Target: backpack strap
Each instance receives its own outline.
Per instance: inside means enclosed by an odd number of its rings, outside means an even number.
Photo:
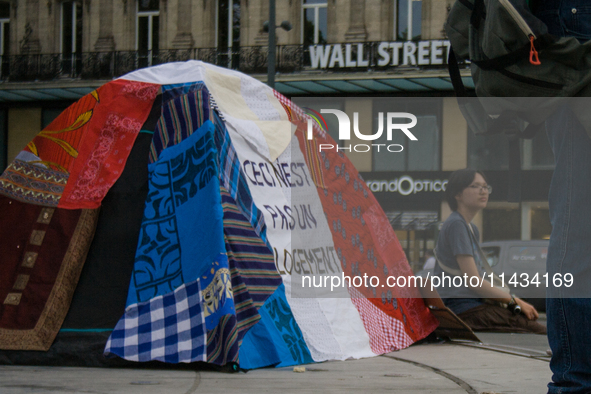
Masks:
[[[480,248],[479,243],[476,239],[475,234],[470,224],[467,224],[469,231],[469,237],[473,245],[474,243],[477,245],[479,258],[483,261],[482,265],[485,270],[487,274],[493,274],[492,270],[488,262],[484,256],[484,254]],[[460,276],[464,273],[459,269],[452,268],[442,263],[438,257],[435,249],[433,249],[433,253],[436,261],[443,271],[456,276]]]
[[[443,271],[455,276],[461,276],[462,274],[461,270],[452,268],[442,263],[440,259],[438,257],[435,248],[433,250],[433,254],[435,258],[437,263]]]
[[[457,97],[465,97],[467,96],[465,87],[462,81],[458,63],[453,47],[449,46],[448,65],[448,71],[455,93]]]
[[[485,271],[488,276],[488,278],[492,278],[492,284],[496,287],[510,294],[510,290],[507,286],[503,287],[499,285],[503,283],[501,280],[492,270],[491,266],[489,265],[485,255],[481,248],[479,243],[476,237],[473,229],[470,223],[465,223],[469,229],[469,236],[473,244],[475,243],[477,246],[477,253],[481,261],[481,265]],[[451,275],[458,276],[462,276],[463,272],[459,269],[455,269],[448,266],[441,262],[437,255],[435,247],[433,250],[433,254],[439,267],[445,272]]]
[[[492,284],[496,287],[510,294],[510,290],[507,286],[503,287],[499,285],[503,283],[503,282],[492,270],[491,266],[490,266],[486,257],[480,246],[479,240],[476,237],[473,229],[471,223],[466,223],[470,231],[471,237],[475,244],[477,248],[477,252],[480,258],[482,267],[486,272],[492,280]],[[496,281],[499,284],[495,284]]]
[[[484,0],[474,0],[473,6],[471,9],[472,11],[470,20],[470,24],[477,30],[479,29],[481,21],[486,18],[486,9],[485,5]]]

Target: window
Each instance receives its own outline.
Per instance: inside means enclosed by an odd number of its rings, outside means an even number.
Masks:
[[[548,208],[532,208],[531,215],[531,239],[549,239],[551,234],[552,228],[549,218],[550,217]]]
[[[9,27],[10,5],[9,3],[2,2],[0,5],[0,72],[2,77],[7,77],[9,73],[9,59],[8,55],[10,54],[9,49]]]
[[[327,4],[326,0],[303,0],[302,11],[302,42],[306,49],[309,45],[322,44],[326,44],[327,30]]]
[[[468,167],[475,168],[485,171],[490,170],[508,170],[509,156],[509,141],[507,135],[503,134],[479,135],[475,135],[470,129],[468,132]],[[520,140],[522,168],[526,170],[538,170],[553,169],[554,165],[554,160],[552,151],[546,135],[543,131],[537,133],[533,139],[529,140]]]
[[[421,39],[422,7],[422,0],[398,0],[397,11],[397,19],[395,37],[401,41],[417,41]]]
[[[507,170],[509,161],[509,144],[508,137],[503,134],[479,135],[475,135],[472,130],[468,130],[468,167],[485,171],[488,170]]]
[[[440,169],[440,118],[441,105],[437,100],[413,99],[406,99],[402,101],[396,101],[389,99],[382,101],[374,101],[373,122],[372,132],[367,134],[375,134],[379,128],[380,114],[382,112],[383,131],[382,136],[372,143],[385,145],[378,150],[373,149],[373,171],[436,171]],[[387,140],[387,112],[407,112],[416,116],[417,124],[411,130],[417,141],[411,141],[401,130],[395,130],[392,134],[392,141]],[[409,118],[393,119],[393,123],[409,123]],[[396,152],[399,148],[395,147],[389,148],[393,151],[388,151],[386,147],[393,144],[402,145],[402,151]]]
[[[216,27],[216,44],[220,58],[220,64],[229,68],[237,68],[239,65],[240,51],[240,0],[218,0]]]
[[[523,148],[523,158],[522,160],[524,169],[553,169],[555,164],[554,160],[554,156],[546,134],[544,131],[540,131],[532,140],[522,140]]]
[[[62,56],[62,69],[64,74],[77,74],[81,69],[82,37],[82,4],[75,1],[68,1],[61,4],[60,27],[60,52]]]
[[[144,67],[151,66],[154,62],[158,53],[159,45],[159,0],[139,0],[137,4],[136,44],[136,48],[138,57],[138,67]]]
[[[521,209],[488,209],[488,208],[483,211],[483,228],[482,235],[483,241],[510,240],[521,239]]]

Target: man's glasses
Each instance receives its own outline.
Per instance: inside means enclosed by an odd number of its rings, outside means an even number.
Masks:
[[[489,193],[487,194],[491,194],[493,189],[492,186],[488,185],[485,185],[473,184],[469,186],[469,188],[474,189],[478,189],[478,192],[486,191]]]

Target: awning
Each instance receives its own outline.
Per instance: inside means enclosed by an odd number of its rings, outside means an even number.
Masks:
[[[312,74],[303,73],[295,74],[277,74],[275,89],[286,96],[331,95],[362,94],[366,95],[377,94],[406,94],[442,92],[453,92],[453,86],[446,70],[438,70],[434,71],[428,71],[389,73],[346,73],[338,74],[334,73]],[[462,79],[466,89],[475,89],[469,70],[463,70]],[[265,76],[254,76],[263,81],[267,80]]]
[[[286,96],[335,95],[354,95],[361,94],[365,95],[380,94],[407,94],[443,92],[453,92],[453,87],[446,70],[435,70],[433,71],[401,71],[397,73],[366,72],[360,73],[310,73],[277,74],[275,89]],[[0,103],[66,100],[76,100],[104,84],[106,80],[75,80],[67,81],[63,81],[4,83],[0,83]],[[473,89],[474,85],[468,70],[463,70],[463,81],[466,89]],[[257,74],[252,76],[265,83],[266,75]]]
[[[14,83],[8,82],[0,83],[0,103],[21,102],[44,101],[69,100],[77,100],[107,82],[99,80],[76,80],[72,81],[59,81],[37,82],[24,82]]]

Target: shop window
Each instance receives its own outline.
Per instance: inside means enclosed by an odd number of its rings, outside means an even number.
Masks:
[[[327,30],[327,4],[326,0],[303,0],[302,9],[302,42],[306,48],[311,45],[326,44]]]
[[[82,4],[76,1],[68,1],[61,4],[60,27],[60,51],[62,58],[62,69],[64,74],[77,74],[81,71],[82,35]]]
[[[220,58],[220,64],[229,68],[236,68],[239,66],[240,52],[240,0],[218,0],[217,13],[216,40]]]
[[[507,136],[503,134],[481,135],[475,135],[470,129],[468,132],[468,167],[485,171],[490,170],[507,170],[509,161],[509,148]]]
[[[373,165],[373,171],[440,171],[440,141],[441,135],[440,118],[441,106],[437,100],[411,100],[407,99],[403,102],[396,102],[389,99],[384,101],[374,101],[372,134],[376,133],[379,128],[380,116],[383,123],[383,132],[381,137],[371,143],[384,145],[378,149],[372,149]],[[417,124],[412,129],[412,134],[418,139],[414,142],[399,130],[392,133],[392,140],[387,139],[386,127],[387,121],[386,117],[388,112],[394,112],[407,112],[416,116]],[[409,123],[408,119],[394,119],[393,123]]]
[[[0,5],[0,72],[3,79],[9,75],[9,53],[10,55],[9,46],[9,33],[10,29],[9,28],[10,4],[6,2],[1,2]]]
[[[522,140],[523,148],[523,169],[553,169],[555,163],[553,153],[545,132],[541,131],[531,140]]]
[[[422,0],[398,0],[397,9],[396,11],[397,17],[395,36],[399,41],[417,41],[421,39],[422,7]]]
[[[505,134],[477,135],[468,130],[468,167],[475,168],[485,171],[490,170],[507,170],[509,161],[509,142],[508,138]],[[532,140],[520,140],[522,169],[538,170],[553,169],[554,165],[554,161],[553,154],[545,133],[541,130]]]
[[[157,58],[159,47],[159,0],[141,0],[137,2],[136,40],[136,47],[139,67],[145,67],[153,65]]]
[[[482,237],[483,241],[512,240],[517,240],[521,239],[521,209],[485,209],[483,212],[483,220]]]
[[[438,212],[432,211],[388,211],[386,214],[391,224],[404,251],[408,261],[414,272],[420,271],[425,263],[424,255],[426,250],[432,250],[435,246],[436,235],[434,230],[439,222],[439,216]]]
[[[531,214],[531,239],[549,239],[552,229],[549,217],[549,208],[533,208]]]

